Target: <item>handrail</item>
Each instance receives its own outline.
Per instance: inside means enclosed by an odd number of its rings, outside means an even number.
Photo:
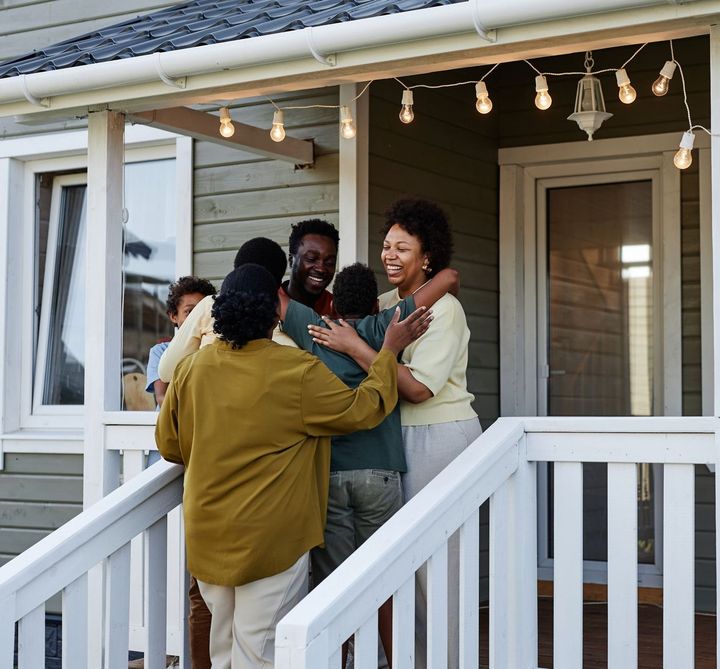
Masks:
[[[153,465],[120,487],[0,568],[0,600],[12,608],[3,610],[3,615],[10,615],[19,620],[132,539],[182,502],[182,479],[183,467],[162,461]]]
[[[335,649],[349,636],[391,595],[413,574],[452,533],[518,469],[518,441],[524,436],[522,419],[502,418],[477,439],[441,473],[365,542],[361,552],[356,552],[295,607],[278,625],[276,635],[276,667],[289,667],[289,652],[328,642]]]

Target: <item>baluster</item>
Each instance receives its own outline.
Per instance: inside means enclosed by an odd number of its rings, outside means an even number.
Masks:
[[[448,546],[446,541],[430,558],[427,563],[427,656],[429,669],[443,669],[447,668],[448,635]]]
[[[555,462],[554,467],[554,578],[553,626],[553,652],[555,669],[576,669],[583,665],[583,472],[581,463],[567,462]]]
[[[21,618],[18,622],[18,669],[43,669],[45,665],[45,602]]]
[[[106,628],[105,665],[106,669],[127,669],[127,662],[129,646],[129,599],[130,577],[130,543],[127,543],[110,556],[107,561],[107,573]]]
[[[637,550],[637,465],[633,463],[608,463],[608,669],[631,669],[637,666]]]
[[[413,669],[415,665],[414,653],[415,647],[415,574],[403,583],[393,596],[393,669]]]
[[[144,617],[145,606],[144,601],[147,596],[145,588],[145,561],[144,534],[142,533],[131,540],[131,568],[130,609],[129,620],[131,630],[138,630],[138,636],[132,635],[133,650],[142,650],[144,646],[143,632],[143,628],[147,623]],[[124,450],[122,459],[123,473],[123,479],[126,483],[142,472],[144,468],[144,454],[142,450]]]
[[[62,669],[87,669],[88,599],[88,577],[86,573],[65,587],[62,594]]]
[[[367,621],[361,625],[356,632],[354,638],[354,665],[356,669],[373,669],[377,667],[378,661],[378,611],[376,610]]]
[[[0,669],[14,669],[14,663],[15,620],[13,615],[8,615],[9,611],[11,613],[15,612],[14,595],[0,602],[0,611],[4,611],[4,615],[0,616]]]
[[[460,669],[477,669],[479,661],[479,527],[480,521],[478,508],[460,528],[459,594],[459,659]]]
[[[694,465],[680,464],[665,464],[664,469],[663,578],[664,587],[663,598],[663,665],[665,669],[692,669],[694,665],[694,524]]]
[[[167,597],[167,517],[163,517],[151,526],[146,534],[148,567],[147,571],[147,603],[146,630],[147,638],[144,665],[146,669],[165,669],[166,657]]]
[[[489,558],[490,607],[489,612],[489,657],[491,669],[524,669],[537,666],[537,570],[536,529],[536,466],[526,460],[526,442],[523,437],[518,443],[518,466],[516,472],[490,497]]]

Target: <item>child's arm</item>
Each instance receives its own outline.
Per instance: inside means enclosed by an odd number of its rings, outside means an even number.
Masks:
[[[158,406],[161,406],[165,397],[169,384],[159,379],[154,382],[153,387],[153,392]]]
[[[457,295],[459,287],[459,275],[457,271],[450,268],[446,268],[437,273],[434,277],[417,289],[413,295],[414,300],[417,307],[424,306],[430,308],[441,298],[448,293],[453,295]]]

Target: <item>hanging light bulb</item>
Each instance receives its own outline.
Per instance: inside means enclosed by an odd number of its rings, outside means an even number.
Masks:
[[[683,132],[683,134],[678,150],[673,159],[674,165],[679,169],[687,169],[692,163],[692,150],[694,143],[694,134],[690,131]]]
[[[219,132],[223,138],[229,138],[234,135],[235,129],[229,111],[227,107],[222,107],[220,110],[220,125]]]
[[[636,91],[632,86],[626,71],[623,67],[616,71],[616,79],[619,90],[618,96],[621,102],[625,104],[630,104],[635,101],[637,95]]]
[[[673,61],[666,61],[664,65],[660,71],[659,76],[652,85],[651,87],[653,94],[659,97],[666,95],[669,89],[669,81],[673,77],[676,67],[676,63]]]
[[[281,142],[285,139],[286,135],[284,127],[284,112],[278,108],[274,113],[273,118],[272,127],[270,133],[271,139],[276,142]]]
[[[484,81],[478,81],[476,85],[476,98],[477,96],[476,107],[477,111],[482,114],[487,114],[492,110],[493,104],[489,97],[486,85]]]
[[[356,135],[357,129],[350,110],[348,106],[343,105],[340,109],[340,134],[345,139],[353,139]]]
[[[399,116],[400,121],[405,124],[410,124],[414,119],[414,115],[413,106],[414,102],[412,89],[403,89],[401,110]]]
[[[543,75],[538,75],[535,79],[535,86],[537,94],[535,98],[535,104],[538,109],[542,110],[546,110],[552,105],[552,99],[548,91],[548,86],[546,77]]]

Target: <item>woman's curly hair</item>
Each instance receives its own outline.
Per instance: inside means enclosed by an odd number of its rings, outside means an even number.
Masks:
[[[396,201],[385,213],[385,224],[383,230],[383,236],[396,224],[412,235],[419,239],[422,252],[428,255],[430,268],[427,277],[432,278],[439,271],[448,267],[452,258],[453,246],[452,232],[446,215],[443,210],[432,202],[416,198],[408,198]]]
[[[246,264],[232,271],[224,280],[220,292],[215,298],[212,310],[215,333],[223,340],[231,343],[233,348],[240,349],[251,340],[265,338],[277,320],[278,306],[277,284],[275,279],[265,268],[251,264]]]

